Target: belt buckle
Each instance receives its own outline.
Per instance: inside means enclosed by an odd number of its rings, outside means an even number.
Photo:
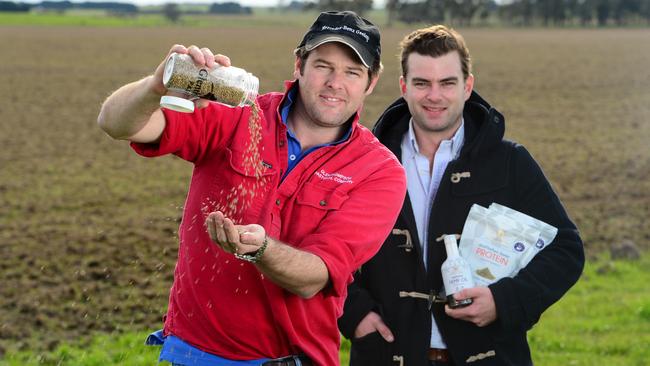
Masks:
[[[449,355],[447,350],[446,349],[442,349],[430,348],[427,353],[428,358],[430,361],[443,362],[448,362],[449,360]]]
[[[265,366],[309,366],[312,364],[304,356],[302,357],[298,355],[291,355],[289,356],[283,357],[275,359],[268,360],[261,365]]]

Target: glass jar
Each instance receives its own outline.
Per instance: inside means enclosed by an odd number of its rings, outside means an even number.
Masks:
[[[259,79],[243,69],[231,66],[227,67],[217,64],[211,69],[196,65],[190,55],[176,53],[172,53],[166,63],[163,75],[163,82],[166,88],[175,95],[182,95],[182,97],[168,95],[161,97],[160,106],[181,112],[190,113],[194,111],[194,100],[201,98],[218,102],[232,107],[252,105],[258,95]]]

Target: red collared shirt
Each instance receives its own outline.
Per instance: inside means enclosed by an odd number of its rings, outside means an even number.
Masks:
[[[190,115],[164,110],[167,124],[159,144],[131,144],[138,153],[145,156],[157,156],[171,153],[195,164],[179,232],[180,244],[165,326],[165,334],[171,333],[202,350],[226,358],[238,360],[279,357],[303,352],[318,365],[338,365],[340,337],[336,321],[341,314],[348,284],[352,281],[352,273],[375,254],[390,231],[403,202],[406,189],[405,174],[397,159],[355,117],[349,139],[337,145],[323,147],[309,154],[281,181],[288,164],[286,126],[281,122],[278,110],[284,93],[270,93],[258,97],[261,128],[251,134],[249,124],[250,107],[232,108],[215,103]],[[264,277],[254,265],[238,260],[211,242],[204,226],[206,215],[215,210],[225,211],[239,224],[257,223],[265,228],[268,236],[321,257],[329,270],[330,284],[311,299],[303,299],[283,289]],[[258,150],[251,149],[251,138],[259,138]],[[260,164],[251,169],[251,157]]]

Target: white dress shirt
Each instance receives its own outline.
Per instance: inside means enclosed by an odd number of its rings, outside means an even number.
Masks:
[[[442,140],[435,154],[432,170],[429,169],[429,159],[420,153],[413,127],[413,120],[411,119],[408,132],[404,136],[401,143],[402,163],[407,175],[407,188],[417,228],[417,232],[423,255],[423,259],[426,269],[428,246],[427,240],[428,234],[428,225],[430,218],[431,208],[445,170],[449,162],[457,158],[464,142],[464,125],[463,121],[451,140]],[[446,348],[435,321],[432,315],[432,329],[430,345],[433,348]]]

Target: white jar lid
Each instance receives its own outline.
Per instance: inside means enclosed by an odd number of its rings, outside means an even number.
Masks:
[[[160,105],[161,107],[184,113],[192,113],[194,110],[194,102],[183,98],[172,96],[162,96],[160,100]]]

